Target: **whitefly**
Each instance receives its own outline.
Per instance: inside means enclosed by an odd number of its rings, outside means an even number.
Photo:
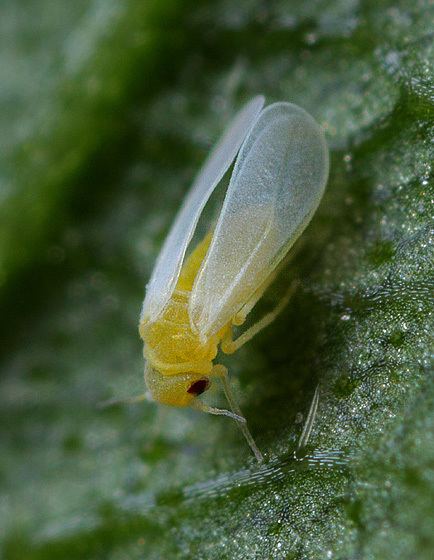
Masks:
[[[145,378],[150,398],[165,405],[194,408],[208,413],[228,416],[236,420],[258,460],[262,458],[232,391],[227,368],[215,362],[219,349],[228,354],[233,353],[274,320],[286,304],[295,288],[294,282],[277,306],[256,323],[234,338],[234,329],[243,325],[248,315],[275,277],[280,263],[309,223],[321,200],[327,180],[329,167],[328,152],[322,129],[306,111],[292,103],[280,102],[264,108],[264,98],[258,95],[240,110],[204,164],[182,206],[165,241],[148,284],[140,318],[139,331],[144,343]],[[204,207],[235,159],[229,185],[216,224],[210,224],[208,233],[185,257]],[[216,379],[220,380],[229,405],[229,410],[212,407],[199,398]]]

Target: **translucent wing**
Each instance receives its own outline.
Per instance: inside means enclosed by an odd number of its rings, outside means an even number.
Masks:
[[[193,235],[203,208],[214,190],[232,163],[244,140],[256,120],[264,104],[263,96],[257,96],[250,101],[235,117],[229,128],[211,153],[195,181],[178,214],[159,255],[148,286],[141,314],[141,321],[146,320],[155,321],[164,309],[172,294],[177,282],[187,247]]]
[[[223,327],[250,298],[258,287],[278,264],[309,222],[321,199],[328,176],[328,151],[322,130],[310,115],[300,108],[290,103],[275,103],[263,111],[241,148],[209,249],[193,286],[189,311],[192,324],[203,338],[213,334]]]

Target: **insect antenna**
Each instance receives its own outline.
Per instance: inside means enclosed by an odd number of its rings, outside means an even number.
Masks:
[[[151,400],[147,392],[143,394],[127,398],[120,399],[114,398],[103,401],[100,402],[96,405],[98,409],[104,409],[113,406],[121,404],[133,404],[141,402],[148,400]]]

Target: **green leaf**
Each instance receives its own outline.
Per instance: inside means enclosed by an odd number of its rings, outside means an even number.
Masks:
[[[430,559],[434,543],[434,382],[431,374],[433,257],[430,223],[432,218],[434,135],[432,2],[355,0],[172,2],[172,0],[56,1],[3,2],[0,77],[0,198],[1,404],[0,493],[1,554],[8,560],[107,558],[300,559]],[[137,322],[145,284],[169,226],[202,160],[227,122],[246,99],[263,92],[269,101],[288,100],[305,107],[325,128],[331,152],[331,173],[326,195],[291,264],[254,314],[256,318],[278,300],[280,289],[297,277],[302,284],[282,317],[236,354],[226,358],[242,408],[267,463],[258,467],[236,427],[229,420],[148,404],[97,410],[100,400],[143,393],[143,364]],[[320,392],[319,408],[308,447],[301,456],[294,453],[316,386]],[[209,397],[213,403],[223,399],[216,387]]]

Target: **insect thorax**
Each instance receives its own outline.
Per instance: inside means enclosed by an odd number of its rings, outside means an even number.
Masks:
[[[192,372],[206,374],[212,370],[212,360],[216,357],[219,337],[215,336],[211,337],[204,343],[192,329],[188,315],[189,291],[176,289],[173,294],[162,315],[153,323],[141,323],[140,328],[141,337],[144,341],[144,356],[152,366],[165,375],[174,375],[179,373]]]

